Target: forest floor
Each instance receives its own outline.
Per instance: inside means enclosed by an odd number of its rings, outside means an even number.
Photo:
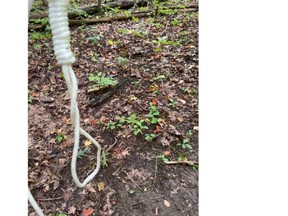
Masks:
[[[150,17],[84,26],[71,27],[71,47],[77,61],[72,65],[78,80],[78,103],[80,112],[81,126],[97,140],[102,147],[101,168],[96,177],[83,189],[77,188],[72,178],[70,169],[73,146],[73,129],[70,119],[70,102],[61,68],[56,62],[52,47],[51,31],[29,32],[29,73],[28,77],[29,87],[29,150],[29,188],[46,215],[60,216],[69,215],[88,215],[143,216],[157,215],[166,216],[198,216],[198,12],[176,12],[172,14],[161,16],[156,19]],[[94,83],[88,79],[97,75],[112,79],[128,81],[106,100],[97,106],[92,104],[101,92],[87,92]],[[76,169],[82,182],[95,167],[97,149],[81,135],[79,156]],[[37,215],[29,204],[29,216]],[[165,162],[174,160],[175,164],[166,164]]]

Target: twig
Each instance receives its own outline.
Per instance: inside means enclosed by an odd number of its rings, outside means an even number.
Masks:
[[[194,165],[198,163],[194,161],[193,161],[164,161],[165,164],[185,164]]]
[[[115,136],[114,140],[115,139],[114,143],[110,146],[109,147],[106,151],[107,153],[117,142],[117,138]]]
[[[166,22],[165,30],[164,28],[163,32],[160,33],[159,37],[162,36],[165,31],[166,31],[168,26],[169,20]]]
[[[49,201],[58,200],[63,198],[63,196],[54,198],[49,198],[37,199],[40,201]]]
[[[126,175],[137,187],[140,191],[143,191],[141,187],[128,175],[125,171],[123,171],[124,175],[125,173]]]

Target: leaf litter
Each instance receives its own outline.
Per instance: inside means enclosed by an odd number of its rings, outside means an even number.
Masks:
[[[95,138],[100,139],[100,144],[108,148],[112,146],[107,168],[102,166],[96,178],[83,189],[77,189],[70,174],[70,164],[73,146],[73,130],[69,116],[70,104],[66,85],[51,48],[34,49],[34,44],[47,44],[52,47],[51,37],[35,40],[29,38],[29,62],[28,87],[34,100],[29,104],[28,121],[29,119],[28,172],[29,187],[36,199],[42,198],[50,200],[40,203],[42,208],[54,214],[60,211],[69,215],[150,215],[155,212],[159,215],[198,215],[198,172],[187,165],[166,165],[155,158],[161,154],[176,162],[178,155],[177,151],[184,152],[177,145],[183,138],[187,131],[193,129],[194,133],[189,141],[193,146],[193,151],[185,151],[185,157],[192,161],[198,160],[198,50],[198,21],[191,19],[191,13],[162,16],[156,21],[149,18],[141,18],[138,23],[133,20],[99,24],[92,26],[71,27],[72,48],[77,60],[73,65],[79,84],[78,100],[81,117],[81,125]],[[103,72],[105,76],[130,78],[129,82],[104,103],[96,107],[89,106],[95,96],[87,94],[89,73]],[[128,125],[112,130],[107,129],[107,123],[115,120],[115,115],[128,116],[134,113],[146,119],[150,110],[149,101],[158,108],[160,122],[155,125],[150,124],[148,129],[135,136]],[[78,159],[77,170],[82,181],[87,173],[95,167],[96,148],[81,136],[80,148],[91,148],[82,159]],[[163,46],[159,53],[152,41],[165,36],[170,41],[180,42],[177,46]],[[140,32],[146,31],[147,35],[142,38],[132,34],[120,34],[118,29],[128,29]],[[146,132],[158,134],[151,142],[146,142],[145,137]],[[88,38],[101,35],[100,40],[94,45]],[[180,102],[173,106],[168,106],[168,98]],[[118,61],[119,57],[128,59],[121,68]],[[182,20],[180,26],[171,24],[174,19]],[[60,142],[55,139],[59,133],[62,137]],[[34,210],[29,206],[29,214],[33,215]],[[139,188],[147,189],[144,194]],[[172,195],[176,187],[178,192]],[[165,202],[160,197],[166,196]],[[129,190],[134,192],[129,195]]]

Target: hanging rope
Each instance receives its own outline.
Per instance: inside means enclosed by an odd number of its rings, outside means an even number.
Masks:
[[[78,86],[76,77],[71,65],[75,62],[75,58],[70,48],[70,33],[68,23],[68,12],[69,0],[49,0],[49,19],[50,25],[52,30],[54,51],[57,61],[62,67],[63,72],[71,102],[70,112],[70,116],[72,124],[74,128],[74,145],[71,164],[71,173],[74,181],[77,186],[81,188],[85,187],[86,184],[95,177],[99,170],[100,166],[101,147],[98,142],[91,137],[85,130],[80,127],[80,116],[77,102],[77,98]],[[96,169],[81,183],[77,175],[76,166],[77,168],[77,157],[79,146],[80,133],[82,134],[96,146],[97,150]],[[28,195],[28,199],[31,204],[39,216],[44,215],[41,209],[37,204],[30,191],[29,191]]]

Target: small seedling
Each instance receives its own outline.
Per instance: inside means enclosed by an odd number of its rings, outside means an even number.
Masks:
[[[146,134],[145,136],[145,140],[149,141],[150,142],[157,136],[153,133],[149,133],[151,134]]]
[[[117,81],[112,78],[108,77],[104,77],[101,72],[100,72],[95,75],[96,74],[89,74],[89,78],[88,76],[89,81],[96,83],[96,84],[93,85],[93,88],[99,87],[110,86],[115,86],[117,83]]]
[[[181,90],[183,93],[188,94],[192,93],[192,89],[191,91],[188,87],[182,87]]]
[[[161,87],[156,84],[152,85],[149,87],[149,90],[153,92],[154,95],[158,93],[159,93],[159,92],[161,88]]]
[[[176,18],[174,18],[171,22],[172,25],[179,26],[181,23],[181,21]]]
[[[137,17],[132,16],[132,21],[138,23],[139,22],[139,18]]]
[[[148,127],[141,124],[145,123],[144,122],[144,119],[140,119],[140,120],[138,119],[137,114],[133,113],[135,114],[132,114],[128,117],[127,118],[126,122],[132,126],[132,128],[134,135],[139,135],[137,134],[142,133],[143,128],[144,129],[148,129]]]
[[[154,78],[153,77],[153,81],[161,80],[165,79],[165,75],[160,75]]]
[[[118,65],[122,67],[126,66],[125,65],[129,60],[127,58],[119,57],[118,58]]]
[[[42,48],[41,44],[35,44],[33,47],[34,49],[39,50]]]
[[[87,146],[82,150],[83,149],[79,149],[78,153],[77,154],[77,158],[83,159],[82,158],[82,157],[86,157],[87,156],[86,153],[90,151],[91,148]]]
[[[186,157],[185,155],[180,153],[181,154],[179,154],[177,159],[179,160],[177,161],[184,161]]]
[[[57,134],[55,138],[60,144],[63,140],[64,138],[64,136],[62,134]]]
[[[168,101],[168,106],[176,107],[178,103],[178,102],[171,98],[169,98]]]
[[[151,41],[155,44],[156,44],[156,46],[155,51],[157,52],[161,51],[164,47],[165,46],[171,45],[173,46],[177,46],[181,44],[177,41],[176,42],[174,41],[167,40],[167,36],[162,36],[164,37],[157,38],[157,40],[155,40]]]
[[[34,97],[33,96],[32,94],[28,94],[28,103],[32,104],[33,102]]]
[[[109,152],[108,152],[104,149],[101,154],[102,158],[101,156],[101,162],[102,166],[107,167],[108,165],[109,159],[108,158],[110,154]]]
[[[160,122],[160,119],[156,117],[158,117],[159,116],[159,112],[156,106],[153,105],[152,102],[149,102],[150,109],[149,112],[148,117],[149,115],[150,121],[152,124],[156,124]]]
[[[99,41],[101,39],[101,35],[96,35],[96,36],[88,38],[91,42],[92,40],[92,42],[95,46]]]
[[[179,146],[180,144],[183,149],[188,149],[186,148],[191,149],[192,149],[192,147],[190,143],[189,145],[189,140],[190,139],[186,138],[182,140],[184,141],[182,143],[178,143]]]
[[[163,154],[160,154],[160,155],[156,157],[160,159],[164,162],[168,162],[170,160]]]

